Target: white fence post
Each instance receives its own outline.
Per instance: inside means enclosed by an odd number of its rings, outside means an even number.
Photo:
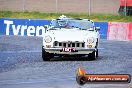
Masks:
[[[56,0],[56,13],[58,13],[58,0]]]
[[[89,12],[88,10],[89,13],[89,17],[91,14],[91,0],[89,0]]]
[[[25,12],[25,0],[23,0],[23,12]]]

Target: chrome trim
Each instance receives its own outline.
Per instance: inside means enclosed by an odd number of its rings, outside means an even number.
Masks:
[[[64,42],[66,41],[62,42],[54,41],[53,46],[53,47],[57,48],[61,47],[62,48],[66,47],[69,48],[84,48],[85,46],[85,42],[81,42],[77,41],[74,42],[70,41]]]

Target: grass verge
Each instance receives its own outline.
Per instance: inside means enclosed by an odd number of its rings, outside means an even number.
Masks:
[[[132,22],[132,16],[123,16],[108,14],[91,14],[90,16],[86,13],[47,13],[33,12],[18,12],[4,11],[0,11],[0,18],[12,18],[27,19],[50,19],[57,18],[61,15],[63,15],[61,14],[65,15],[69,17],[76,18],[83,18],[90,19],[94,21],[111,22]]]

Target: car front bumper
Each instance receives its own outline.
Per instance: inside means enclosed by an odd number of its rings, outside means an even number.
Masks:
[[[64,52],[63,53],[62,48],[45,48],[43,47],[44,50],[49,53],[60,54],[67,54],[71,55],[78,54],[88,54],[94,52],[92,51],[97,51],[97,49],[95,48],[86,48],[88,49],[83,48],[75,49],[75,52]]]

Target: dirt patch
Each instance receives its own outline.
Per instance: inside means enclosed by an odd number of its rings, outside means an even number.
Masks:
[[[89,5],[89,0],[71,0],[73,1],[69,0],[39,0],[40,1],[34,0],[0,0],[0,10],[17,11],[31,11],[48,12],[59,12],[72,13],[70,12],[75,13],[89,13],[89,10],[92,12],[90,13],[97,13],[114,14],[118,14],[118,10],[120,5],[120,0],[91,0],[91,6],[90,6]],[[56,1],[57,1],[57,5],[56,6]],[[88,8],[91,7],[89,8],[91,9]]]

